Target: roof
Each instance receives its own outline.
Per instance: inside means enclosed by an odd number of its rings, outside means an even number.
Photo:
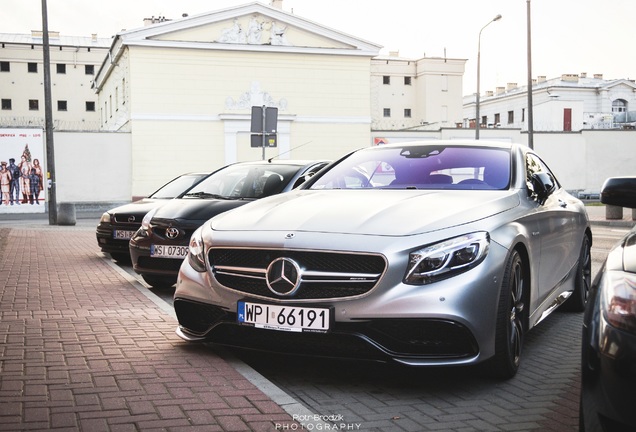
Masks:
[[[108,49],[112,42],[112,38],[101,38],[90,36],[86,37],[80,36],[69,36],[61,35],[57,32],[49,32],[49,45],[61,46],[94,47]],[[43,44],[42,31],[35,31],[31,34],[0,33],[0,42],[8,44],[39,45]]]

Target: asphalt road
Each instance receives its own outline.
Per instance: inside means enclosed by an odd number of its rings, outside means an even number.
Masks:
[[[237,351],[232,351],[236,356],[278,387],[311,410],[318,420],[326,422],[329,427],[315,430],[416,431],[578,431],[579,361],[582,314],[557,311],[526,335],[522,364],[517,376],[507,381],[496,381],[486,377],[476,368],[450,368],[416,369],[378,364],[305,358]],[[597,272],[610,249],[628,229],[597,225],[593,227],[592,268],[594,276]],[[174,290],[148,290],[170,304]],[[129,273],[135,275],[129,267],[123,266]],[[315,419],[297,419],[302,421]]]

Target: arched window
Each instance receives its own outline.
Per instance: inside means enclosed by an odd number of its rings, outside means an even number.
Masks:
[[[614,113],[618,113],[627,112],[627,101],[626,101],[622,99],[617,99],[612,102],[612,112]]]

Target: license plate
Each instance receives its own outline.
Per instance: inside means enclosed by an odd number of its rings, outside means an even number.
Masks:
[[[270,304],[264,304],[239,301],[237,314],[239,323],[253,326],[259,328],[282,331],[299,332],[328,332],[330,324],[330,314],[331,310],[327,308],[320,308],[274,305]]]
[[[124,230],[114,230],[113,233],[113,238],[115,239],[130,240],[134,234],[135,232],[136,231]]]
[[[158,245],[152,244],[151,246],[150,253],[151,257],[160,258],[180,258],[182,259],[186,257],[188,252],[188,246],[178,246],[162,245]]]

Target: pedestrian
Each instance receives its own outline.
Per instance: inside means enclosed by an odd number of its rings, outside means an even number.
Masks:
[[[5,205],[9,205],[9,196],[10,190],[11,174],[7,167],[7,162],[3,161],[0,164],[1,165],[0,170],[0,199]]]
[[[9,162],[8,169],[11,175],[10,187],[10,191],[9,196],[11,205],[15,204],[20,206],[19,194],[20,196],[20,171],[19,167],[15,163],[15,159],[10,157]]]

